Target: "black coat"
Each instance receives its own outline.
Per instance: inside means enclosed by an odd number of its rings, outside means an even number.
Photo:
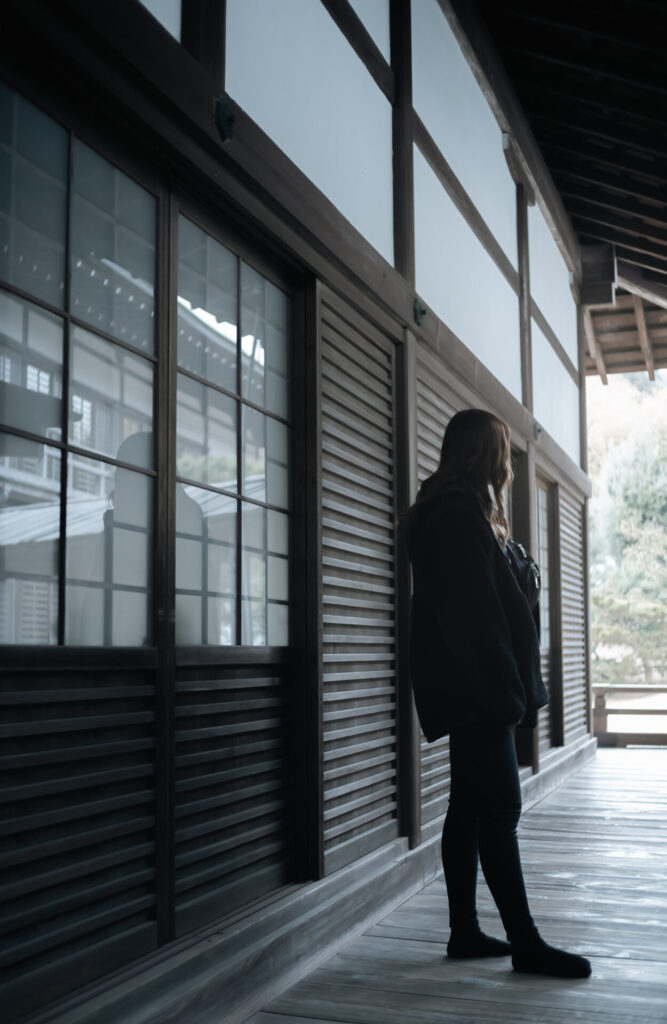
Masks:
[[[442,489],[433,477],[422,488],[422,497],[412,511],[408,531],[408,545],[413,571],[413,590],[410,651],[411,678],[421,727],[429,743],[445,735],[458,726],[479,723],[534,724],[537,710],[549,701],[541,676],[539,641],[533,615],[475,494],[461,489]]]

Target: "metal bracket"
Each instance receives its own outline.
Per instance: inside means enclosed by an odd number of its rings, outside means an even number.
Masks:
[[[229,100],[224,96],[213,99],[213,110],[214,120],[221,138],[223,142],[233,138],[234,133],[235,113]]]
[[[418,298],[415,298],[413,306],[413,316],[415,323],[419,326],[421,326],[424,317],[427,313],[426,307],[422,306]]]

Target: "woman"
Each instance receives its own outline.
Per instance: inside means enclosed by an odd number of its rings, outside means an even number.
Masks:
[[[537,710],[548,700],[540,672],[539,641],[530,607],[517,582],[504,550],[509,534],[504,508],[505,492],[512,479],[509,426],[487,412],[473,409],[456,414],[446,428],[439,469],[423,484],[409,517],[408,542],[414,582],[411,636],[411,675],[422,730],[429,742],[450,734],[451,794],[442,837],[442,856],[448,895],[451,933],[447,953],[454,958],[511,955],[514,970],[564,977],[587,977],[592,969],[588,960],[547,945],[539,935],[528,908],[517,842],[521,797],[513,732],[515,724],[535,724]],[[476,909],[476,886],[478,857],[510,942],[487,937],[480,929]]]

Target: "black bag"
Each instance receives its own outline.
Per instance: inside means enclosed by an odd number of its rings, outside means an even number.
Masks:
[[[504,552],[520,588],[527,600],[531,611],[535,609],[539,600],[541,584],[541,577],[539,567],[521,543],[508,539]]]

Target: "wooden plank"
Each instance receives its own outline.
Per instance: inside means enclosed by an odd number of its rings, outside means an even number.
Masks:
[[[608,382],[606,369],[600,346],[597,340],[590,310],[584,306],[582,312],[584,333],[589,352],[594,361],[603,384],[606,385]]]
[[[394,76],[392,70],[365,26],[348,0],[321,0],[324,6],[357,55],[362,61],[378,86],[392,105],[395,95]]]
[[[667,280],[664,284],[648,279],[641,270],[623,260],[619,260],[617,266],[617,286],[624,288],[628,291],[662,308],[667,309]]]
[[[655,369],[654,358],[650,339],[649,339],[642,298],[634,294],[633,301],[640,346],[644,357],[650,381],[655,381]]]
[[[431,1024],[435,1020],[451,1024],[646,1024],[665,1020],[667,986],[667,750],[603,751],[577,775],[525,814],[520,827],[520,846],[531,907],[545,940],[592,958],[593,974],[589,980],[568,981],[516,974],[506,959],[450,961],[443,956],[449,930],[444,882],[440,877],[413,896],[249,1020],[246,1024],[306,1024],[310,1022],[346,1024]],[[479,906],[482,927],[499,935],[499,921],[486,886],[480,882]]]

